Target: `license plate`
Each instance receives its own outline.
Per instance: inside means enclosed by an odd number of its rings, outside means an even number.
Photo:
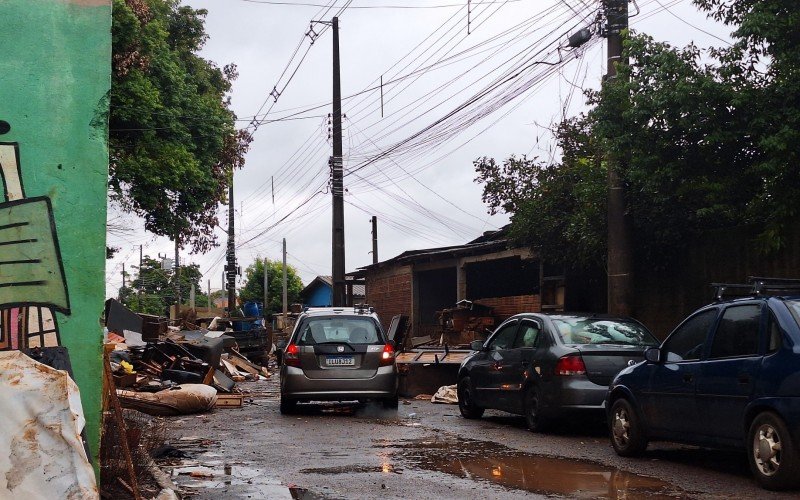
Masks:
[[[328,366],[354,366],[355,362],[353,356],[327,356],[326,361]]]

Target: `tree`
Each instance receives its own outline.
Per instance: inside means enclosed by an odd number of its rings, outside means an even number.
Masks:
[[[121,290],[120,295],[122,303],[135,312],[159,315],[167,315],[169,308],[175,304],[175,274],[173,270],[162,270],[160,261],[153,259],[149,256],[144,256],[136,278],[131,282],[130,286]],[[181,302],[187,305],[191,291],[191,285],[195,285],[196,307],[203,307],[208,304],[208,297],[203,293],[199,283],[202,275],[197,264],[186,266],[181,266],[179,283],[180,281]]]
[[[587,115],[563,123],[556,134],[564,154],[561,162],[551,166],[510,159],[500,168],[483,158],[476,161],[477,181],[484,184],[484,200],[492,210],[502,209],[512,214],[512,235],[542,250],[546,258],[568,263],[598,259],[605,253],[605,183],[602,152],[608,151],[626,159],[620,173],[626,189],[627,210],[633,224],[635,252],[639,265],[668,266],[688,242],[709,230],[750,224],[762,229],[757,243],[765,253],[783,246],[786,230],[798,214],[796,200],[800,195],[800,15],[793,0],[695,0],[695,4],[735,28],[733,47],[703,51],[692,44],[679,49],[635,32],[625,39],[625,63],[617,66],[619,77],[605,83],[600,91],[587,93],[592,108]]]
[[[204,251],[215,244],[214,229],[218,222],[216,213],[219,203],[225,202],[233,169],[242,167],[250,139],[249,133],[235,130],[235,114],[229,109],[231,83],[237,76],[233,64],[221,69],[196,55],[208,37],[204,30],[205,11],[179,5],[179,0],[114,0],[112,24],[113,67],[110,106],[110,188],[113,200],[126,210],[144,218],[146,229],[156,234],[179,239],[181,245],[188,244],[197,252]]]
[[[257,259],[254,263],[247,267],[245,271],[246,283],[240,290],[239,296],[242,302],[253,301],[263,303],[264,261]],[[266,312],[277,312],[282,310],[283,287],[282,283],[283,275],[283,264],[278,261],[268,261],[268,296],[269,304]],[[287,284],[288,300],[290,304],[298,301],[303,287],[302,282],[295,268],[287,264]]]
[[[582,118],[564,121],[555,132],[563,154],[562,162],[551,166],[535,159],[510,157],[499,167],[493,159],[481,158],[474,162],[477,174],[476,182],[484,185],[483,201],[488,204],[490,213],[502,211],[511,214],[510,236],[520,243],[536,248],[550,263],[568,265],[596,264],[602,262],[605,254],[606,173],[593,142],[587,120]]]

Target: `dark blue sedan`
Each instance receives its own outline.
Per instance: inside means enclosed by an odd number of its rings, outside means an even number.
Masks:
[[[645,362],[623,369],[610,384],[608,399],[608,418],[612,444],[619,455],[630,456],[642,453],[650,440],[664,440],[711,447],[743,448],[747,450],[752,471],[758,482],[767,489],[790,489],[800,484],[800,298],[755,296],[721,301],[700,309],[683,321],[659,347],[645,351]]]

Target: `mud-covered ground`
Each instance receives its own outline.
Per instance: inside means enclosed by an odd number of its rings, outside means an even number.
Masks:
[[[489,410],[479,422],[462,419],[455,405],[435,405],[423,400],[402,401],[397,413],[355,404],[310,404],[296,415],[283,416],[278,412],[277,373],[270,381],[239,384],[248,394],[241,409],[218,409],[203,415],[168,418],[170,444],[188,456],[159,460],[185,494],[204,499],[237,498],[457,498],[506,499],[551,496],[579,498],[797,498],[798,493],[778,495],[761,490],[751,479],[745,455],[660,443],[652,444],[643,458],[626,459],[615,456],[601,424],[591,421],[571,422],[550,434],[533,434],[525,429],[523,418]]]

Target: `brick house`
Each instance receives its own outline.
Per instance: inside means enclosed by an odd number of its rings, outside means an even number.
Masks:
[[[529,248],[514,245],[507,239],[507,229],[491,232],[463,245],[407,251],[391,259],[364,267],[352,274],[366,281],[366,302],[375,308],[384,325],[389,325],[392,317],[401,314],[408,316],[412,336],[419,337],[428,335],[435,336],[439,328],[435,312],[454,306],[459,301],[464,299],[492,307],[498,322],[520,312],[556,311],[565,310],[565,306],[577,310],[594,310],[604,306],[605,295],[588,300],[578,294],[567,297],[565,291],[569,278],[561,271],[543,266],[538,256]]]

